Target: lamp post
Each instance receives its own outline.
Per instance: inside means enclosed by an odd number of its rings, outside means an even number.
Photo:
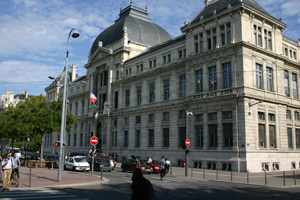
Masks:
[[[186,145],[186,143],[185,143],[186,147],[185,154],[185,175],[187,178],[188,174],[188,160],[189,146]],[[186,139],[190,138],[189,137],[189,133],[188,135],[189,132],[188,125],[188,116],[192,116],[193,114],[193,112],[186,111]]]
[[[61,123],[60,142],[59,161],[59,165],[57,181],[60,182],[62,177],[61,174],[62,174],[63,162],[63,149],[64,137],[64,133],[66,126],[66,104],[67,86],[68,63],[69,49],[69,40],[72,32],[73,32],[72,37],[75,38],[79,37],[79,35],[78,31],[74,28],[72,28],[70,32],[69,32],[67,44],[66,61],[64,79],[64,86],[63,101],[62,116]]]

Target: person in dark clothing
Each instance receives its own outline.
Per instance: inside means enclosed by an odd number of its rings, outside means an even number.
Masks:
[[[136,168],[133,173],[132,179],[132,183],[131,187],[132,191],[131,200],[156,200],[155,194],[151,183],[150,181],[143,177],[143,174],[141,170],[142,169]]]

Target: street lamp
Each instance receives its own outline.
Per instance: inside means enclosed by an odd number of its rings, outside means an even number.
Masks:
[[[79,35],[78,31],[74,28],[72,28],[70,32],[69,32],[67,44],[66,60],[64,82],[63,104],[62,113],[61,125],[60,140],[59,162],[59,165],[57,181],[60,182],[62,177],[61,177],[63,165],[63,149],[64,137],[64,133],[66,126],[66,104],[67,86],[68,63],[69,49],[69,40],[72,32],[73,32],[72,37],[75,38],[79,37]]]

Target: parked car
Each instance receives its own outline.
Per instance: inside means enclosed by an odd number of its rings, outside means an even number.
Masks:
[[[84,157],[78,156],[73,156],[75,157],[71,157],[67,158],[64,164],[64,168],[65,170],[67,169],[77,171],[75,170],[82,171],[88,171],[90,170],[90,166],[86,159]]]
[[[160,171],[159,167],[160,169],[160,165],[159,161],[155,160],[152,160],[152,164],[151,162],[150,165],[153,169],[153,173],[159,173]]]
[[[129,171],[134,171],[134,170],[136,167],[136,160],[134,159],[127,159],[123,162],[122,162],[121,166],[121,170],[124,172]],[[140,160],[141,168],[142,172],[145,173],[151,174],[153,172],[153,168],[151,166],[147,165],[147,160]]]
[[[47,161],[54,161],[53,166],[54,168],[58,168],[59,164],[59,156],[57,155],[53,155],[55,156],[51,155],[49,156],[48,156],[44,159]],[[46,166],[52,167],[51,166],[50,162],[49,165]]]
[[[95,157],[94,160],[94,170],[97,171],[101,171],[100,165],[103,165],[103,171],[106,171],[111,172],[113,169],[114,168],[110,166],[110,163],[109,163],[102,158],[100,157]],[[88,158],[87,162],[90,164],[90,168],[92,165],[92,158]]]

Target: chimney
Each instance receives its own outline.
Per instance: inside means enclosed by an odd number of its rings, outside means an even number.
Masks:
[[[71,82],[73,82],[76,78],[76,66],[74,63],[72,66],[72,78]]]

